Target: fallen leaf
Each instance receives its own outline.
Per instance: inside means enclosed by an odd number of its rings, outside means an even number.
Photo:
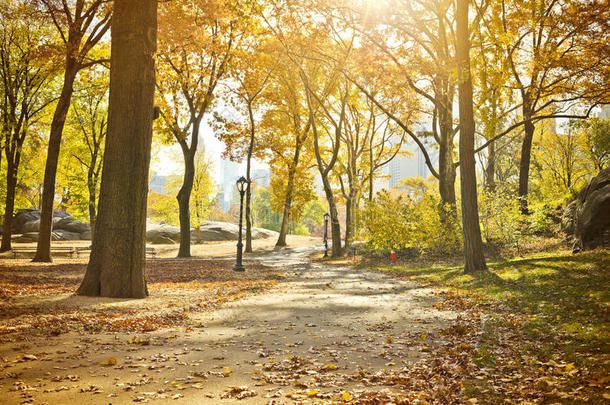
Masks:
[[[117,362],[116,358],[112,357],[109,357],[107,361],[106,361],[99,363],[104,366],[112,366],[117,364]]]

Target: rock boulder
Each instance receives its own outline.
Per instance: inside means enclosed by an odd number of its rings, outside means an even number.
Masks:
[[[71,217],[67,217],[60,220],[53,225],[53,229],[58,229],[65,230],[71,232],[80,234],[85,232],[90,231],[89,225],[81,221],[75,219]]]
[[[590,182],[580,193],[574,209],[574,250],[590,249],[598,246],[610,244],[610,167],[603,170],[595,177]]]
[[[38,232],[39,230],[40,225],[40,221],[39,219],[27,222],[22,226],[21,230],[24,231],[21,233]]]
[[[54,211],[53,224],[53,231],[52,240],[91,240],[91,231],[89,225],[72,217],[68,213],[60,211]],[[30,209],[19,209],[13,220],[13,234],[24,234],[15,240],[17,242],[36,242],[38,239],[38,235],[40,224],[40,210]]]
[[[239,230],[238,225],[225,222],[210,222],[199,228],[199,237],[201,242],[216,241],[234,241],[238,239],[238,234]],[[180,232],[179,227],[164,225],[155,225],[149,224],[146,236],[147,242],[154,244],[170,244],[179,243],[180,239]],[[266,238],[277,237],[277,232],[259,228],[252,228],[252,239],[262,239]],[[194,244],[198,241],[197,229],[193,228],[191,231],[191,243]],[[245,238],[245,227],[243,230]]]
[[[19,209],[13,219],[13,224],[12,233],[19,234],[38,231],[38,227],[34,230],[25,231],[24,227],[26,223],[39,223],[40,217],[40,210],[36,209]],[[64,218],[70,217],[70,214],[62,211],[53,211],[53,219],[54,223]],[[33,226],[33,224],[28,226],[30,230]]]
[[[12,240],[15,242],[20,243],[34,243],[38,241],[39,236],[38,232],[27,232],[29,233],[25,233],[18,237]]]
[[[52,232],[53,241],[54,240],[66,241],[75,240],[81,240],[81,238],[80,233],[74,232],[69,231],[64,229],[57,229]]]
[[[179,242],[180,238],[180,231],[178,227],[166,225],[157,225],[147,230],[146,234],[146,238],[147,242],[154,244],[173,244]]]
[[[578,206],[578,200],[574,200],[569,204],[566,207],[561,218],[561,231],[571,236],[574,232],[574,225],[576,210]]]

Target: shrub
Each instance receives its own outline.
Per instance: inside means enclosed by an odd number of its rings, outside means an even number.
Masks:
[[[386,252],[393,248],[398,251],[409,252],[411,257],[414,251],[421,253],[426,252],[436,254],[447,254],[459,252],[461,248],[461,227],[456,210],[441,206],[438,197],[432,194],[426,194],[420,199],[416,201],[410,197],[400,196],[393,198],[387,190],[378,193],[376,199],[365,206],[363,218],[363,231],[370,250],[381,252]]]
[[[519,200],[514,195],[506,190],[499,190],[495,192],[489,192],[485,191],[479,194],[479,216],[481,224],[482,235],[486,242],[491,245],[503,246],[516,244],[521,237],[523,228]]]
[[[531,213],[530,218],[530,222],[529,227],[531,232],[535,234],[542,235],[548,235],[552,233],[553,216],[552,215],[551,208],[547,204],[539,203],[534,205],[530,206]]]

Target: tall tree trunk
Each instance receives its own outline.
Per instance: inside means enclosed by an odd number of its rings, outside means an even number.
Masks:
[[[485,171],[486,175],[485,177],[486,183],[485,187],[488,192],[494,192],[496,187],[495,178],[495,161],[496,157],[495,146],[495,142],[493,142],[488,145],[488,154],[486,166]]]
[[[34,262],[52,262],[50,250],[53,219],[53,206],[55,194],[56,176],[62,136],[64,125],[69,108],[73,91],[74,82],[78,71],[78,65],[72,57],[67,56],[62,91],[56,107],[51,125],[45,169],[41,206],[41,214],[39,230],[39,237]]]
[[[288,231],[289,217],[292,200],[292,196],[294,187],[294,182],[296,174],[296,171],[299,160],[301,145],[297,137],[297,142],[295,147],[295,151],[293,157],[292,165],[289,170],[288,179],[281,225],[278,240],[275,245],[277,247],[283,247],[287,245],[286,240],[286,236]]]
[[[154,58],[156,46],[157,16],[157,0],[115,0],[112,24],[112,37],[108,128],[97,219],[90,261],[84,278],[78,290],[79,295],[142,298],[148,295],[145,278],[145,250],[146,210],[154,102],[155,80]]]
[[[374,180],[373,176],[374,176],[375,165],[373,163],[373,140],[376,138],[372,135],[371,134],[369,145],[369,173],[368,184],[369,188],[368,193],[368,202],[372,202],[374,194]]]
[[[198,148],[199,134],[199,130],[203,113],[193,119],[193,127],[191,135],[191,142],[189,147],[185,139],[177,138],[182,149],[185,163],[185,172],[182,185],[177,197],[179,208],[180,236],[180,244],[178,257],[191,257],[190,248],[191,244],[190,201],[194,184],[195,170],[195,158]]]
[[[372,164],[371,167],[369,174],[369,186],[368,201],[371,202],[372,202],[374,193],[374,189],[373,191],[374,185],[373,175]]]
[[[87,172],[88,184],[89,202],[88,206],[90,222],[91,234],[93,239],[95,228],[96,216],[96,201],[97,203],[96,189],[97,179],[95,175],[96,156],[92,160]]]
[[[331,224],[331,256],[335,258],[340,257],[343,255],[341,236],[341,229],[339,220],[337,207],[329,180],[327,176],[322,175],[323,187],[328,204]]]
[[[183,154],[185,166],[185,171],[183,179],[183,183],[176,197],[178,202],[179,210],[180,234],[180,244],[177,257],[191,257],[190,249],[191,245],[191,241],[190,206],[190,200],[194,183],[195,171],[195,157],[198,146],[200,121],[202,116],[193,118],[193,124],[190,147],[188,145],[186,139],[177,138],[181,147]]]
[[[345,232],[344,239],[344,250],[347,252],[350,246],[351,239],[352,235],[353,223],[353,202],[352,198],[351,193],[346,200],[345,204],[346,206]]]
[[[246,220],[246,236],[245,253],[252,253],[252,232],[251,209],[251,195],[252,191],[251,186],[251,162],[253,155],[255,136],[255,122],[251,102],[248,107],[250,122],[250,139],[247,157],[247,165],[246,178],[248,182],[246,190],[246,204],[245,208]]]
[[[247,174],[248,183],[246,189],[246,206],[245,204],[246,236],[245,253],[252,253],[252,231],[251,208],[251,182],[249,173],[248,169]]]
[[[519,188],[518,192],[522,213],[527,214],[528,212],[528,187],[532,145],[535,128],[534,124],[530,121],[526,121],[524,125],[524,136],[521,149],[521,153],[519,173]],[[525,106],[526,100],[524,100],[523,115],[524,120],[529,120],[531,116],[530,108]]]
[[[439,193],[443,204],[450,207],[449,212],[455,212],[456,198],[455,189],[456,169],[453,160],[453,151],[454,147],[453,142],[454,138],[453,129],[453,115],[451,111],[453,104],[446,96],[440,98],[444,105],[438,108],[439,114],[439,126],[440,132],[439,136],[440,140],[439,145]],[[443,213],[448,212],[444,209],[441,209]]]
[[[289,171],[289,176],[283,210],[282,219],[279,235],[275,247],[283,247],[287,245],[286,238],[288,230],[290,211],[292,200],[292,196],[294,185],[294,181],[295,171]]]
[[[358,201],[361,190],[357,189],[356,182],[358,177],[357,164],[357,151],[352,151],[352,155],[348,169],[350,174],[348,176],[348,183],[349,191],[346,197],[346,213],[345,226],[344,245],[343,249],[347,253],[350,248],[354,232],[354,222],[356,218],[356,211],[358,208]]]
[[[190,199],[194,182],[195,167],[194,162],[194,151],[191,150],[184,153],[185,171],[182,185],[176,197],[178,202],[179,210],[180,234],[180,244],[177,257],[191,257],[190,248],[191,243],[190,222]]]
[[[12,228],[14,208],[16,183],[17,177],[17,168],[14,163],[13,156],[7,156],[7,166],[6,189],[5,208],[3,228],[2,243],[0,247],[0,252],[8,251],[12,249],[11,242]]]
[[[475,124],[474,120],[472,80],[470,69],[470,43],[468,25],[468,12],[469,0],[457,0],[456,20],[457,42],[456,47],[459,87],[459,100],[460,134],[459,145],[463,227],[464,241],[465,273],[472,273],[485,270],[486,266],[482,248],[482,240],[478,213],[477,190],[475,166],[474,145]]]

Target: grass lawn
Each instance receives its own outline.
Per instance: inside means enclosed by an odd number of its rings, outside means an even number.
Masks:
[[[462,268],[454,263],[382,262],[360,262],[359,267],[370,268],[433,287],[440,298],[437,305],[480,314],[480,322],[466,326],[472,330],[455,332],[477,337],[472,351],[467,353],[476,369],[463,379],[462,391],[475,402],[477,398],[485,403],[501,403],[505,401],[521,403],[610,403],[610,250],[598,250],[574,255],[563,249],[514,259],[489,262],[490,271],[476,276],[464,275]]]

